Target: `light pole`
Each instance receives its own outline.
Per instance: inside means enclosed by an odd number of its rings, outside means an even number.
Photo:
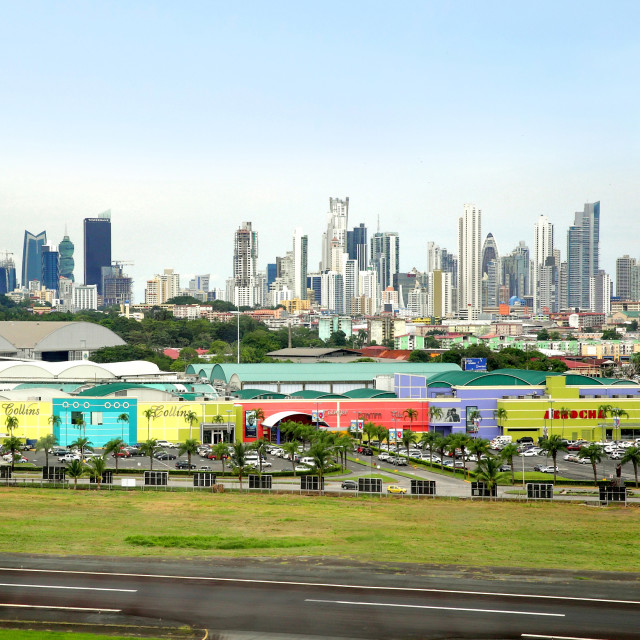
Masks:
[[[228,416],[227,423],[227,434],[230,434],[231,422],[230,418],[231,418],[232,409],[227,409],[229,410],[226,410]]]
[[[235,312],[237,315],[237,364],[241,363],[240,362],[240,311],[239,309]]]

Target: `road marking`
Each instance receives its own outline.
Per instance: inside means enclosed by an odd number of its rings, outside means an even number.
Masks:
[[[80,590],[100,591],[117,592],[126,592],[133,593],[137,592],[137,589],[127,589],[105,588],[70,586],[46,585],[26,584],[4,583],[0,583],[0,587],[14,587],[37,588],[57,589]]]
[[[100,572],[69,570],[58,570],[8,567],[0,567],[0,571],[25,572],[76,575],[89,575],[113,577],[141,578],[222,582],[310,587],[353,589],[380,591],[391,591],[425,593],[434,593],[479,596],[526,598],[554,600],[563,600],[583,602],[593,602],[636,605],[640,605],[640,601],[635,601],[599,598],[585,598],[581,597],[515,593],[454,590],[428,588],[358,585],[289,581],[282,581],[262,579],[251,579],[155,574],[145,574],[114,572]]]
[[[358,602],[314,599],[306,599],[305,602],[326,603],[348,605],[373,606],[405,608],[457,611],[480,613],[491,613],[554,617],[565,617],[565,614],[529,612],[506,610],[482,609],[471,608],[445,607],[423,605],[399,604],[393,603]]]
[[[15,608],[49,609],[58,610],[65,610],[89,612],[108,612],[112,613],[121,612],[121,609],[95,608],[61,606],[47,605],[32,605],[22,604],[4,603],[0,603],[0,607]]]
[[[526,634],[521,634],[521,637],[526,638],[532,638],[550,640],[604,640],[602,639],[597,639],[581,637],[575,637],[557,636]]]

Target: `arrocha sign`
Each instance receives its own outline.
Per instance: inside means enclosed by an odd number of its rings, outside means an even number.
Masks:
[[[607,416],[605,414],[603,410],[589,409],[584,409],[580,410],[572,410],[564,412],[558,410],[550,411],[552,410],[547,410],[544,415],[545,420],[554,419],[552,420],[573,419],[600,419],[605,420]]]

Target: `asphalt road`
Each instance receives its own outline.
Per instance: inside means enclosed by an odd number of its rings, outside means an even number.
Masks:
[[[573,574],[558,572],[539,572],[538,576],[498,575],[482,572],[479,578],[463,571],[403,567],[327,565],[302,561],[289,567],[257,560],[188,562],[130,559],[26,558],[22,556],[0,556],[0,618],[12,616],[18,610],[22,619],[34,619],[46,612],[58,620],[75,621],[97,620],[126,622],[129,617],[168,620],[208,629],[213,636],[233,638],[249,632],[253,636],[290,634],[297,637],[367,638],[501,638],[544,637],[628,639],[640,637],[640,588],[636,574],[615,578],[597,573],[580,582]]]

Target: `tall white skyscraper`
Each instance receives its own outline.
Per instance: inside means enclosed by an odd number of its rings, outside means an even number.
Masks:
[[[473,204],[465,204],[463,216],[459,218],[458,229],[458,253],[459,257],[458,272],[458,310],[461,315],[470,319],[477,317],[481,309],[482,273],[481,266],[482,246],[481,210]]]
[[[330,198],[330,207],[327,216],[327,230],[322,237],[322,253],[321,270],[332,269],[332,243],[334,247],[334,251],[340,254],[347,252],[347,231],[348,219],[349,199],[348,197],[343,200],[336,198]]]
[[[542,271],[548,263],[548,258],[554,256],[554,229],[553,225],[546,216],[541,215],[538,220],[534,225],[534,239],[532,273],[532,281],[533,307],[534,313],[538,313],[543,305],[541,300],[545,301],[547,307],[552,296],[548,290],[541,291]],[[548,288],[551,284],[550,278],[544,277],[544,287]]]
[[[258,234],[252,230],[252,222],[243,222],[241,226],[235,233],[233,272],[234,284],[234,296],[233,303],[237,306],[247,306],[252,307],[259,303],[262,293],[259,289],[256,279],[258,251]]]

